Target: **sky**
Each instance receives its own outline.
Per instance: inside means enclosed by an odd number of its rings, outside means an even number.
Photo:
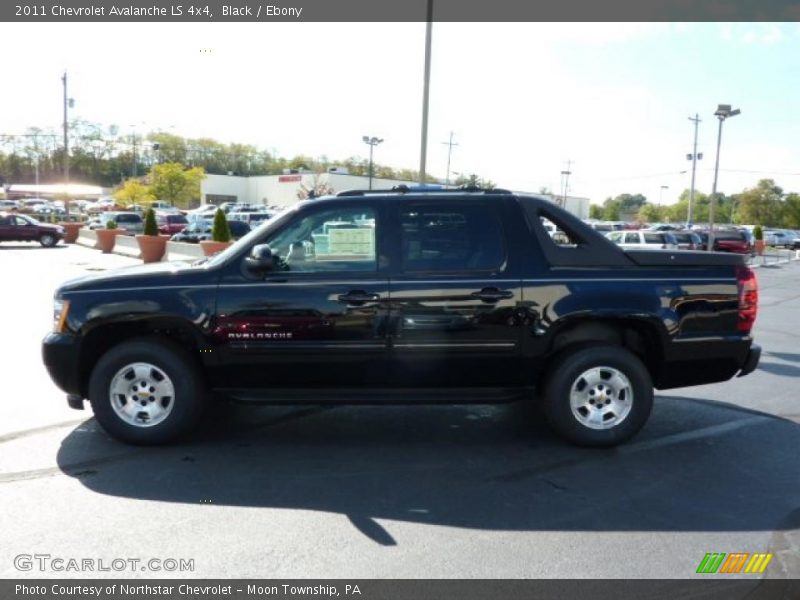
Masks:
[[[800,23],[564,23],[434,23],[433,32],[427,172],[445,178],[449,135],[454,132],[451,173],[477,174],[504,188],[536,192],[544,187],[561,194],[563,171],[570,167],[569,194],[598,202],[621,193],[643,193],[652,202],[673,203],[690,182],[693,125],[688,117],[700,114],[697,190],[711,191],[718,124],[713,114],[718,104],[730,104],[743,112],[724,123],[718,190],[735,194],[769,176],[787,191],[800,191],[800,76]],[[90,24],[0,23],[0,56],[4,56],[0,100],[0,133],[23,133],[27,127],[59,128],[62,116],[62,74],[67,69],[73,117],[119,127],[121,133],[163,130],[185,136],[251,144],[286,157],[300,154],[338,158],[369,156],[362,135],[378,136],[385,140],[375,151],[375,161],[396,168],[419,168],[425,23],[96,23]]]

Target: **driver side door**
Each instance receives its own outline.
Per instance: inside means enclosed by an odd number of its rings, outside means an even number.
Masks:
[[[220,362],[220,387],[253,389],[302,388],[340,386],[378,386],[386,382],[388,358],[386,327],[389,307],[389,281],[382,250],[383,243],[382,208],[362,200],[356,203],[321,202],[301,210],[290,220],[254,243],[270,245],[274,258],[274,268],[257,276],[236,263],[221,280],[213,334]]]

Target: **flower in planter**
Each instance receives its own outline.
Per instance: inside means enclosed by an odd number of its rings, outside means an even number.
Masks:
[[[151,207],[146,212],[144,222],[144,230],[143,235],[137,235],[136,239],[140,249],[143,262],[148,263],[157,262],[161,261],[166,251],[167,238],[159,235],[154,209]]]

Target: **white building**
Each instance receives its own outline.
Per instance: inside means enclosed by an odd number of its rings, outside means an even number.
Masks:
[[[248,177],[229,175],[207,175],[201,185],[202,203],[219,204],[223,202],[239,202],[283,208],[303,199],[308,191],[316,190],[318,195],[333,194],[350,189],[369,189],[369,177],[336,172],[318,174],[307,172],[294,172],[281,175],[253,176]],[[372,183],[373,189],[389,189],[398,185],[417,185],[409,181],[373,178]]]
[[[308,172],[292,172],[279,175],[253,176],[249,177],[232,175],[207,175],[201,185],[201,203],[219,204],[226,202],[240,202],[278,208],[289,206],[301,199],[305,198],[305,193],[315,189],[318,195],[333,194],[352,189],[369,189],[369,176],[352,175],[345,172],[314,173]],[[582,219],[588,219],[590,202],[588,198],[567,196],[565,209]],[[417,182],[390,179],[372,178],[372,189],[389,189],[398,185],[416,186]],[[544,194],[552,201],[558,203],[560,198]],[[529,192],[517,192],[523,194]]]

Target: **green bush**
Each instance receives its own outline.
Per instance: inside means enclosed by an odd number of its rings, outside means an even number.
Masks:
[[[763,230],[761,226],[760,225],[756,225],[753,230],[753,235],[755,240],[759,241],[763,240]]]
[[[148,208],[145,214],[144,225],[144,235],[153,236],[157,236],[159,232],[157,226],[155,212],[152,208]]]
[[[212,233],[212,240],[218,242],[226,242],[230,241],[232,236],[228,222],[225,214],[221,209],[217,209],[213,222]]]
[[[109,220],[106,224],[106,229],[117,229],[117,222],[112,219],[113,220]]]

